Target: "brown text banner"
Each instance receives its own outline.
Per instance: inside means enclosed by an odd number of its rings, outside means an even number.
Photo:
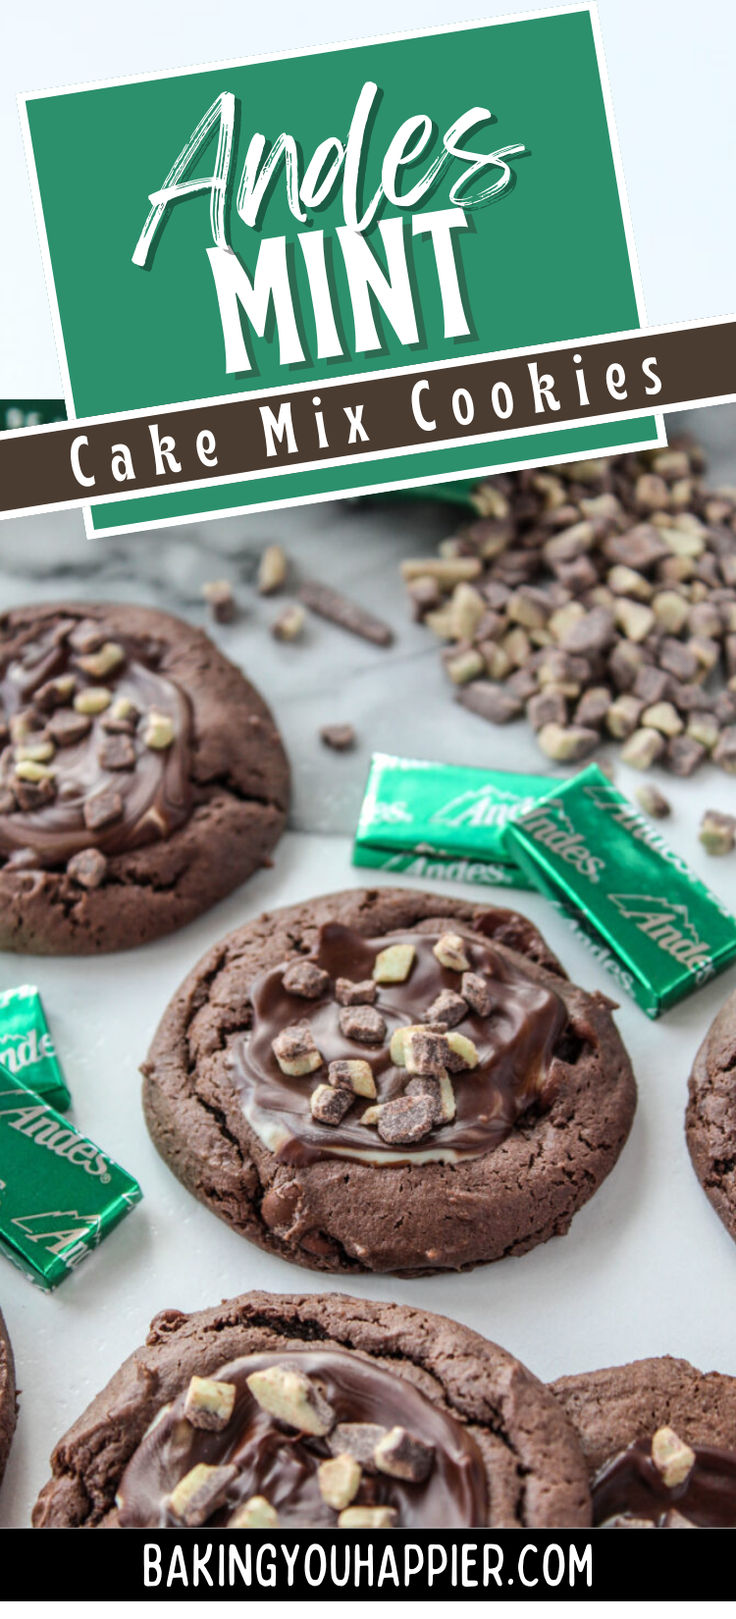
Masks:
[[[28,429],[0,435],[0,516],[147,494],[166,488],[223,483],[294,469],[369,460],[401,451],[416,453],[417,473],[421,477],[421,450],[457,442],[481,443],[491,437],[651,413],[736,399],[736,319],[658,330],[638,331],[573,343],[318,384],[244,395],[223,400]]]

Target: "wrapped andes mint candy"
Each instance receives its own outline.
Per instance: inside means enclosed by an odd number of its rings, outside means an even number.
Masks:
[[[505,834],[510,853],[538,889],[550,897],[649,1016],[654,1018],[725,969],[736,957],[736,919],[594,764],[558,787],[531,810],[508,825]]]
[[[69,1107],[71,1099],[48,1027],[40,995],[35,986],[25,985],[0,992],[0,1063],[11,1075],[20,1077],[34,1092],[54,1106],[63,1110]]]
[[[411,875],[461,881],[487,886],[529,887],[531,882],[504,842],[503,831],[511,818],[529,809],[551,790],[551,777],[490,770],[374,754],[361,810],[353,854],[354,865],[400,871]]]
[[[0,1250],[41,1288],[51,1291],[75,1269],[141,1198],[141,1190],[134,1178],[8,1071],[0,1067]]]

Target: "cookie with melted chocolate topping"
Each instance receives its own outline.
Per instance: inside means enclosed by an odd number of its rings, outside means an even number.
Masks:
[[[590,1474],[595,1523],[611,1527],[736,1527],[736,1378],[715,1372],[704,1374],[684,1360],[664,1355],[594,1372],[562,1377],[549,1385],[578,1432]]]
[[[135,606],[81,604],[22,607],[0,616],[0,948],[43,953],[88,953],[130,947],[181,927],[265,864],[283,827],[288,796],[288,764],[270,713],[257,692],[201,631],[169,615]],[[80,869],[90,870],[91,851],[97,852],[94,881],[80,880]]]
[[[544,1386],[506,1351],[447,1318],[398,1304],[381,1304],[337,1294],[286,1296],[252,1293],[189,1316],[169,1309],[153,1320],[145,1345],[134,1352],[53,1451],[51,1478],[42,1491],[32,1516],[36,1527],[174,1527],[190,1520],[216,1527],[239,1522],[248,1503],[260,1502],[258,1522],[286,1528],[305,1525],[337,1529],[342,1500],[404,1528],[586,1527],[590,1520],[590,1501],[584,1464],[571,1425]],[[234,1399],[215,1430],[187,1422],[187,1398],[193,1378],[234,1389]],[[336,1456],[354,1459],[348,1489],[325,1488],[324,1464]],[[320,1398],[324,1419],[305,1426],[301,1414],[310,1383]],[[262,1398],[266,1380],[281,1384],[279,1398]]]
[[[696,1055],[689,1081],[689,1097],[686,1115],[686,1139],[694,1169],[708,1198],[732,1237],[736,1239],[736,990],[728,998],[715,1018]]]
[[[164,1014],[144,1068],[144,1111],[154,1143],[173,1171],[193,1193],[242,1234],[272,1252],[320,1271],[417,1273],[463,1268],[522,1252],[566,1230],[574,1214],[613,1167],[629,1130],[635,1104],[634,1078],[605,997],[572,986],[534,926],[516,913],[424,893],[382,888],[327,896],[254,920],[214,948],[192,972]],[[463,968],[442,966],[434,946],[448,932],[462,936],[462,957],[493,989],[489,1011],[472,1010],[441,1039],[454,1071],[439,1076],[437,1098],[413,1088],[402,1031],[418,1029],[425,1040],[431,1028],[421,1019],[443,990],[459,990]],[[341,979],[366,983],[378,951],[395,942],[414,946],[413,970],[405,980],[378,985],[374,1007],[384,1030],[348,1028],[336,988]],[[310,1104],[311,1093],[336,1065],[353,1060],[370,1070],[377,1095],[366,1108],[361,1101],[323,1122]],[[295,1022],[305,1023],[323,1063],[314,1075],[285,1071],[274,1052],[274,1041]],[[326,989],[311,1001],[289,992],[283,980],[289,962],[308,959],[325,973]]]
[[[13,1353],[4,1318],[0,1312],[0,1482],[4,1473],[8,1455],[17,1420],[17,1400]]]

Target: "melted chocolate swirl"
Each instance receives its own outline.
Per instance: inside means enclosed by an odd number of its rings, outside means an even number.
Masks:
[[[605,1464],[593,1483],[594,1522],[597,1526],[625,1526],[635,1521],[661,1528],[686,1526],[678,1520],[685,1519],[690,1526],[706,1528],[736,1527],[736,1452],[705,1446],[693,1446],[695,1462],[688,1476],[679,1484],[668,1487],[651,1457],[651,1440],[639,1440]]]
[[[452,1031],[472,1039],[480,1056],[476,1068],[452,1075],[457,1113],[451,1122],[439,1123],[424,1141],[392,1150],[360,1119],[368,1104],[359,1096],[337,1127],[321,1124],[310,1115],[310,1095],[316,1084],[326,1081],[329,1062],[357,1057],[371,1065],[380,1104],[403,1095],[409,1075],[392,1063],[389,1048],[392,1034],[403,1025],[418,1024],[441,990],[460,990],[460,974],[441,966],[433,952],[440,933],[392,933],[371,940],[335,922],[321,928],[317,949],[310,958],[329,975],[331,988],[317,999],[305,999],[283,988],[284,964],[261,975],[252,986],[253,1025],[250,1034],[238,1037],[230,1050],[231,1075],[241,1094],[244,1111],[253,1130],[282,1160],[303,1164],[334,1153],[376,1162],[452,1160],[484,1154],[505,1140],[522,1112],[549,1102],[548,1078],[555,1047],[567,1019],[563,1002],[553,991],[527,977],[478,934],[461,935],[472,971],[484,977],[492,992],[492,1009],[486,1017],[470,1009]],[[339,976],[359,982],[370,978],[377,954],[393,944],[411,944],[416,954],[406,982],[378,985],[375,1006],[386,1022],[386,1035],[381,1045],[363,1044],[342,1034],[333,986]],[[324,1063],[314,1072],[299,1078],[282,1073],[271,1046],[284,1028],[306,1020]]]
[[[316,1438],[279,1423],[257,1404],[245,1381],[253,1372],[276,1366],[295,1370],[315,1379],[340,1424],[370,1423],[388,1429],[401,1425],[434,1450],[429,1476],[420,1481],[403,1480],[366,1467],[363,1471],[354,1506],[390,1506],[397,1512],[397,1527],[463,1528],[485,1525],[488,1511],[485,1471],[480,1452],[469,1430],[410,1383],[358,1353],[342,1350],[306,1350],[295,1353],[251,1355],[227,1364],[215,1374],[218,1381],[236,1385],[233,1413],[223,1431],[207,1432],[190,1425],[185,1415],[186,1390],[154,1423],[134,1453],[122,1477],[118,1494],[119,1520],[123,1527],[169,1527],[180,1524],[168,1504],[174,1486],[197,1464],[235,1467],[225,1500],[207,1520],[214,1526],[227,1524],[238,1506],[255,1496],[264,1496],[278,1515],[279,1527],[336,1527],[337,1511],[326,1503],[319,1488],[318,1466],[337,1449],[329,1436]]]
[[[155,649],[116,635],[115,643],[121,654],[118,666],[97,678],[84,672],[79,654],[69,640],[79,626],[67,620],[47,630],[4,667],[0,676],[0,716],[10,728],[22,717],[33,738],[53,745],[47,795],[19,789],[17,770],[19,749],[10,739],[0,753],[0,862],[26,852],[44,869],[60,869],[79,851],[95,848],[107,856],[127,852],[161,839],[186,822],[192,806],[189,780],[191,715],[187,696],[156,667]],[[61,715],[69,722],[78,717],[73,700],[91,687],[106,687],[111,697],[107,708],[89,716],[87,733],[67,740],[58,722]],[[158,749],[145,745],[146,716],[153,711],[171,723],[174,738],[169,746]],[[89,800],[106,793],[118,796],[121,811],[99,826],[90,825]],[[108,767],[104,761],[114,755],[109,745],[113,737],[129,739],[124,768]],[[126,700],[134,717],[129,725],[110,724],[112,707],[121,700]],[[65,702],[48,697],[49,683],[67,680],[73,688]],[[104,624],[92,627],[99,630],[98,642],[105,643]]]

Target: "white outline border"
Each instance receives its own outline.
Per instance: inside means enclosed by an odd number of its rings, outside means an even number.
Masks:
[[[358,39],[216,62],[190,65],[186,67],[84,82],[41,91],[19,93],[18,100],[24,146],[31,187],[32,198],[68,418],[72,425],[77,418],[73,392],[63,336],[60,308],[57,296],[34,156],[27,108],[29,102],[92,91],[174,79],[199,73],[220,72],[267,63],[305,58],[413,39],[421,39],[581,13],[588,15],[590,22],[627,249],[639,324],[643,328],[646,323],[645,303],[631,215],[620,150],[599,16],[596,0],[573,0],[570,4],[552,6],[521,13],[506,13],[494,18],[482,18],[454,24],[438,25],[426,29],[404,30],[378,36],[364,36]],[[295,498],[286,502],[271,502],[239,508],[189,514],[186,522],[213,521],[226,516],[277,508],[280,504],[297,505],[301,502]],[[108,530],[95,527],[91,507],[115,499],[123,502],[132,496],[102,497],[82,508],[87,539],[131,531],[126,524]],[[304,505],[348,498],[355,493],[362,495],[380,491],[379,486],[361,487],[356,491],[342,490],[302,497]],[[402,480],[403,487],[408,488],[439,481],[452,482],[483,474],[464,469],[458,473],[435,473],[419,480]],[[520,468],[547,462],[549,457],[540,456],[527,461],[482,469],[489,477],[515,466]],[[646,442],[649,446],[667,443],[662,413],[652,412],[656,426],[656,437]],[[418,447],[409,453],[420,454],[454,445],[454,439],[445,443]],[[164,517],[157,526],[177,525],[186,519]],[[170,401],[163,409],[185,409],[182,401]],[[374,377],[392,375],[398,372],[378,370],[369,374]],[[497,434],[492,439],[469,439],[462,442],[496,442]],[[141,412],[125,412],[126,416],[151,414],[151,407]],[[311,379],[308,387],[325,387],[326,383]],[[268,392],[285,394],[295,389],[282,387]],[[361,381],[361,377],[348,374],[342,381]],[[554,347],[578,344],[573,337]],[[513,435],[520,437],[539,430],[535,428]],[[311,470],[308,464],[300,463],[299,471]],[[238,477],[221,481],[226,482],[248,481]],[[524,351],[498,351],[500,356]],[[191,490],[198,488],[198,484],[189,483],[185,486]],[[233,400],[239,396],[231,394],[223,397]],[[435,363],[432,368],[456,360]],[[343,463],[331,460],[330,465],[338,466]],[[405,450],[384,453],[407,454]],[[596,334],[595,340],[601,340],[602,334]],[[614,447],[623,454],[623,447]],[[172,492],[168,488],[160,494]],[[606,453],[602,448],[596,454]],[[416,367],[398,368],[410,370]],[[49,511],[56,508],[40,508]]]

